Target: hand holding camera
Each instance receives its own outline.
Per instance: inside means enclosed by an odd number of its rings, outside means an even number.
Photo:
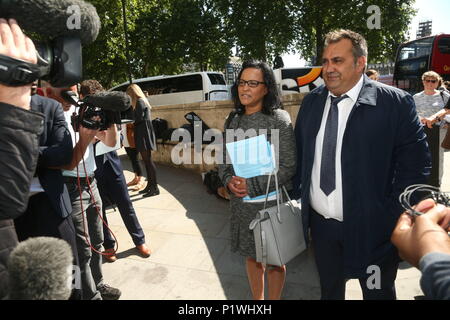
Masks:
[[[14,19],[7,20],[0,18],[0,54],[16,59],[22,60],[31,63],[35,64],[37,60],[35,47],[31,39],[25,36],[17,23]],[[30,107],[30,99],[29,101],[30,93],[31,83],[27,85],[16,87],[7,86],[3,84],[0,84],[0,102],[1,102],[20,107],[28,110]]]

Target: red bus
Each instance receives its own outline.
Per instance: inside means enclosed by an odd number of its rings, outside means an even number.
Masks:
[[[432,70],[440,74],[445,81],[450,79],[450,34],[442,34],[438,35],[426,37],[401,44],[398,49],[396,57],[393,80],[394,86],[401,88],[413,94],[422,91],[423,87],[421,77],[424,72]]]

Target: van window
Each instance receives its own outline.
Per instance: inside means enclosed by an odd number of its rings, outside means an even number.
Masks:
[[[212,85],[226,85],[223,75],[215,73],[209,73],[207,74],[209,78]]]
[[[171,82],[166,80],[171,80],[169,79],[158,79],[160,80],[155,80],[145,81],[137,83],[141,88],[143,91],[147,91],[149,95],[155,95],[165,93],[169,93],[171,88]]]
[[[192,75],[174,78],[175,82],[176,80],[176,84],[177,85],[173,86],[179,90],[176,92],[181,92],[194,91],[203,90],[202,76],[199,74],[195,74],[197,75]]]

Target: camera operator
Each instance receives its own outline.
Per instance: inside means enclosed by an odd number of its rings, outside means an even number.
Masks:
[[[71,117],[78,107],[70,105],[61,98],[61,91],[76,91],[76,86],[69,88],[47,88],[47,94],[61,102],[65,110],[65,115],[74,145],[72,160],[68,165],[62,167],[65,184],[68,189],[72,206],[72,217],[76,232],[76,238],[82,281],[82,294],[84,300],[117,300],[121,294],[120,290],[111,287],[103,283],[102,266],[102,259],[99,253],[102,249],[103,239],[103,224],[99,215],[102,211],[102,204],[94,174],[96,168],[93,145],[95,138],[112,147],[117,143],[117,127],[113,124],[105,131],[94,130],[79,126],[79,132],[75,132],[72,126]],[[91,252],[91,245],[95,251]]]
[[[97,168],[95,174],[103,204],[110,202],[116,204],[127,229],[139,253],[144,257],[150,257],[151,251],[145,243],[145,234],[140,224],[128,192],[121,162],[116,151],[111,151],[104,154],[96,155],[95,159]],[[105,258],[108,262],[113,262],[117,259],[114,249],[116,243],[108,229],[104,227],[104,236]],[[80,95],[85,96],[94,94],[105,91],[100,83],[95,80],[86,80],[81,83]],[[107,222],[106,209],[103,206],[103,217],[106,224]]]
[[[0,84],[0,110],[1,114],[0,121],[0,171],[2,175],[2,181],[0,185],[0,240],[0,301],[8,294],[8,275],[6,269],[6,264],[10,253],[17,244],[17,238],[12,219],[16,218],[25,211],[27,204],[29,187],[36,167],[39,151],[39,136],[42,131],[44,118],[41,114],[30,110],[30,97],[31,83],[28,85],[12,87],[4,84]],[[23,33],[15,20],[0,19],[0,54],[36,64],[37,59],[33,42],[27,37]]]

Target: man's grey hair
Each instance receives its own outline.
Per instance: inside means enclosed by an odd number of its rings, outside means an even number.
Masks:
[[[352,52],[356,63],[357,59],[363,56],[368,58],[368,52],[367,43],[364,37],[357,33],[350,30],[342,29],[338,29],[340,30],[335,30],[328,33],[325,37],[325,47],[331,44],[336,43],[344,39],[349,39],[352,43]]]

